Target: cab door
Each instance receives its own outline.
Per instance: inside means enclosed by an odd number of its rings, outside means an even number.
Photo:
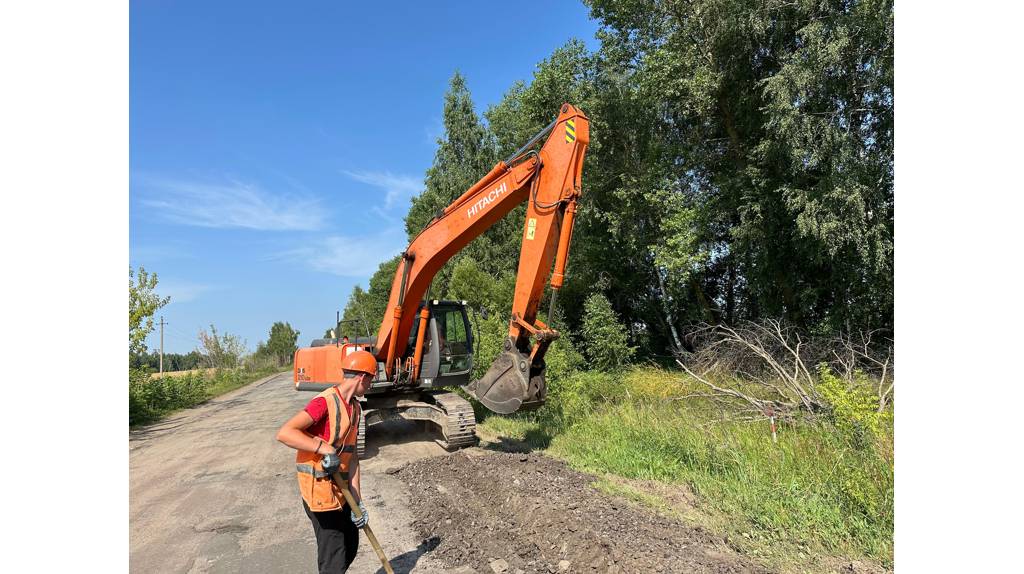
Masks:
[[[442,301],[430,305],[430,319],[427,330],[427,338],[421,374],[422,379],[433,379],[428,383],[432,386],[461,386],[469,383],[473,367],[473,336],[464,306],[457,302]]]

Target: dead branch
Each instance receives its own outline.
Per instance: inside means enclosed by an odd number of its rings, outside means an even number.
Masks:
[[[777,320],[769,319],[760,323],[746,322],[735,325],[698,325],[684,335],[694,351],[677,355],[677,362],[689,375],[709,389],[709,394],[745,411],[774,412],[781,417],[791,417],[795,412],[814,413],[828,406],[817,390],[818,376],[815,367],[823,363],[849,384],[857,384],[861,373],[876,378],[879,409],[884,409],[891,400],[893,389],[893,349],[891,339],[882,339],[878,331],[843,333],[834,338],[808,337]]]

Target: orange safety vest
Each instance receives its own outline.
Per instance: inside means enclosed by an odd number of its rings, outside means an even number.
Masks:
[[[346,482],[349,478],[349,472],[356,449],[359,421],[363,413],[358,401],[353,401],[352,420],[342,404],[343,398],[337,387],[332,387],[317,395],[325,399],[327,406],[329,440],[327,442],[335,448],[340,458],[340,475]],[[342,493],[331,477],[324,472],[321,463],[322,455],[306,451],[298,450],[296,456],[297,477],[301,496],[311,511],[320,512],[341,509],[345,503]]]

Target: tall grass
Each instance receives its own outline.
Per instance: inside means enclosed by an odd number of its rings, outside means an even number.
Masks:
[[[524,441],[533,448],[544,448],[580,469],[601,474],[684,485],[698,497],[714,525],[759,554],[805,551],[872,559],[891,566],[893,530],[893,498],[892,417],[886,417],[871,441],[824,416],[780,426],[777,443],[773,442],[767,421],[727,419],[710,401],[691,397],[700,390],[680,374],[651,368],[637,368],[617,376],[605,373],[577,373],[551,388],[550,404],[535,413],[509,417],[488,417],[482,425],[491,432]]]
[[[205,401],[282,370],[272,364],[254,365],[250,368],[218,369],[211,371],[195,371],[177,376],[154,377],[148,371],[129,369],[129,424],[134,425],[153,422],[177,410],[193,407]]]

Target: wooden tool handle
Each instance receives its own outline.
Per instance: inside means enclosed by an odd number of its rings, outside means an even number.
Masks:
[[[387,574],[394,574],[389,562],[381,546],[376,538],[367,522],[362,529],[381,562],[384,569]],[[338,474],[334,474],[332,478],[341,491],[352,512],[358,519],[362,518],[363,514],[348,487],[346,482],[339,478]]]

